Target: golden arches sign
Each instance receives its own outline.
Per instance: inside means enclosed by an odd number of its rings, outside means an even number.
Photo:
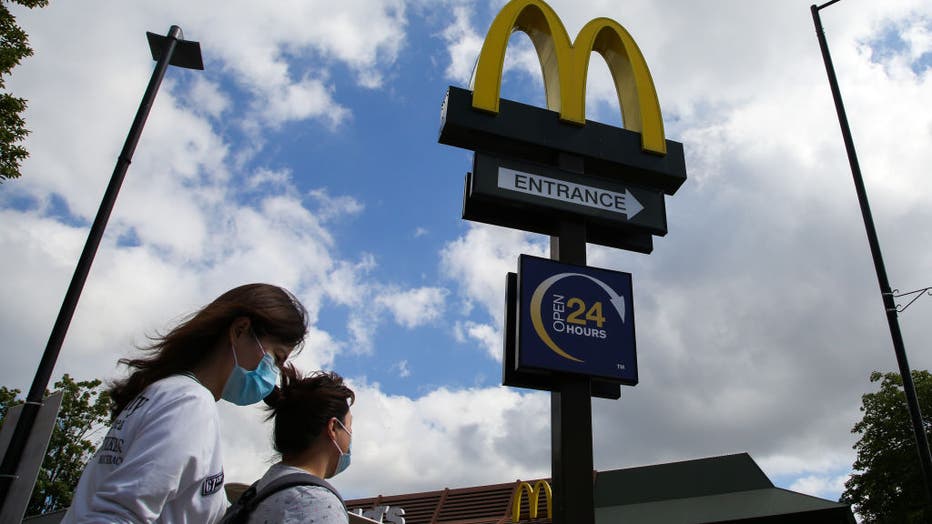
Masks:
[[[498,114],[502,73],[505,53],[512,31],[522,31],[529,36],[536,50],[542,69],[548,109],[559,112],[561,121],[585,125],[585,94],[589,60],[593,50],[602,55],[607,64],[615,85],[625,129],[642,133],[642,150],[660,155],[666,155],[666,144],[661,113],[655,87],[644,57],[630,34],[619,23],[607,18],[594,18],[583,27],[571,45],[566,28],[551,7],[541,0],[512,0],[502,8],[492,23],[480,53],[473,79],[473,108]]]
[[[535,483],[533,487],[527,482],[520,482],[512,498],[512,523],[520,522],[520,517],[521,501],[525,492],[527,493],[529,506],[529,518],[534,519],[538,518],[538,509],[539,497],[542,491],[546,498],[546,504],[547,518],[552,518],[552,492],[549,483],[545,480],[540,480]]]

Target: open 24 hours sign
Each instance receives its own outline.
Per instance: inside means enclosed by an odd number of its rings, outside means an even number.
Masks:
[[[516,368],[519,372],[540,373],[572,373],[605,379],[628,385],[634,385],[638,383],[631,273],[565,264],[547,259],[522,255],[519,259],[518,286],[518,316]]]

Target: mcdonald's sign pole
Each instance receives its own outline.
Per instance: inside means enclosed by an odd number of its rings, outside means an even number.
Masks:
[[[595,524],[591,397],[620,399],[620,385],[635,386],[638,381],[630,274],[585,266],[588,242],[648,254],[653,250],[653,237],[667,234],[665,195],[673,195],[686,180],[683,144],[666,139],[656,90],[644,57],[628,30],[612,19],[596,18],[584,25],[573,41],[553,9],[542,0],[510,0],[494,18],[480,52],[470,90],[450,87],[442,104],[439,142],[475,151],[472,171],[466,175],[462,218],[550,236],[550,260],[520,255],[518,272],[506,275],[503,385],[551,391],[552,510],[554,524]],[[526,32],[537,52],[543,73],[547,110],[500,98],[502,72],[508,40],[514,31]],[[585,97],[589,60],[594,51],[604,57],[617,91],[624,129],[585,119]]]
[[[914,432],[920,465],[926,489],[927,502],[932,502],[932,457],[919,404],[898,321],[898,312],[894,299],[894,294],[888,279],[865,187],[839,87],[819,13],[821,9],[836,3],[841,0],[832,0],[824,4],[811,6],[811,10],[843,137],[866,231],[884,306],[909,412]]]
[[[554,524],[564,524],[577,523],[594,524],[593,448],[591,402],[591,381],[587,376],[564,374],[555,379],[555,387],[551,394],[551,451]],[[550,243],[551,259],[564,263],[586,266],[586,232],[584,223],[564,220],[557,235],[551,237]]]

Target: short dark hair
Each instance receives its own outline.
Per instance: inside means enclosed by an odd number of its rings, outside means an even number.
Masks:
[[[342,377],[334,372],[316,372],[302,378],[291,365],[284,367],[282,374],[282,382],[274,401],[270,402],[268,419],[274,419],[273,441],[275,449],[283,455],[292,455],[300,453],[308,449],[322,432],[331,418],[338,418],[342,423],[355,399],[355,393],[344,384]]]

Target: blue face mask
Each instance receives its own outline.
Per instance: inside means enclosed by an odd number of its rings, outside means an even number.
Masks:
[[[334,439],[332,441],[340,453],[340,456],[335,470],[331,477],[336,475],[346,470],[349,466],[351,462],[351,454],[352,434],[337,418],[336,421],[350,437],[350,441],[347,448],[346,452],[344,453]]]
[[[242,406],[251,405],[259,402],[271,393],[277,382],[279,371],[272,356],[267,353],[256,338],[259,349],[263,351],[263,356],[255,370],[248,371],[238,365],[235,349],[231,344],[234,360],[234,367],[225,385],[221,398],[234,404]]]

